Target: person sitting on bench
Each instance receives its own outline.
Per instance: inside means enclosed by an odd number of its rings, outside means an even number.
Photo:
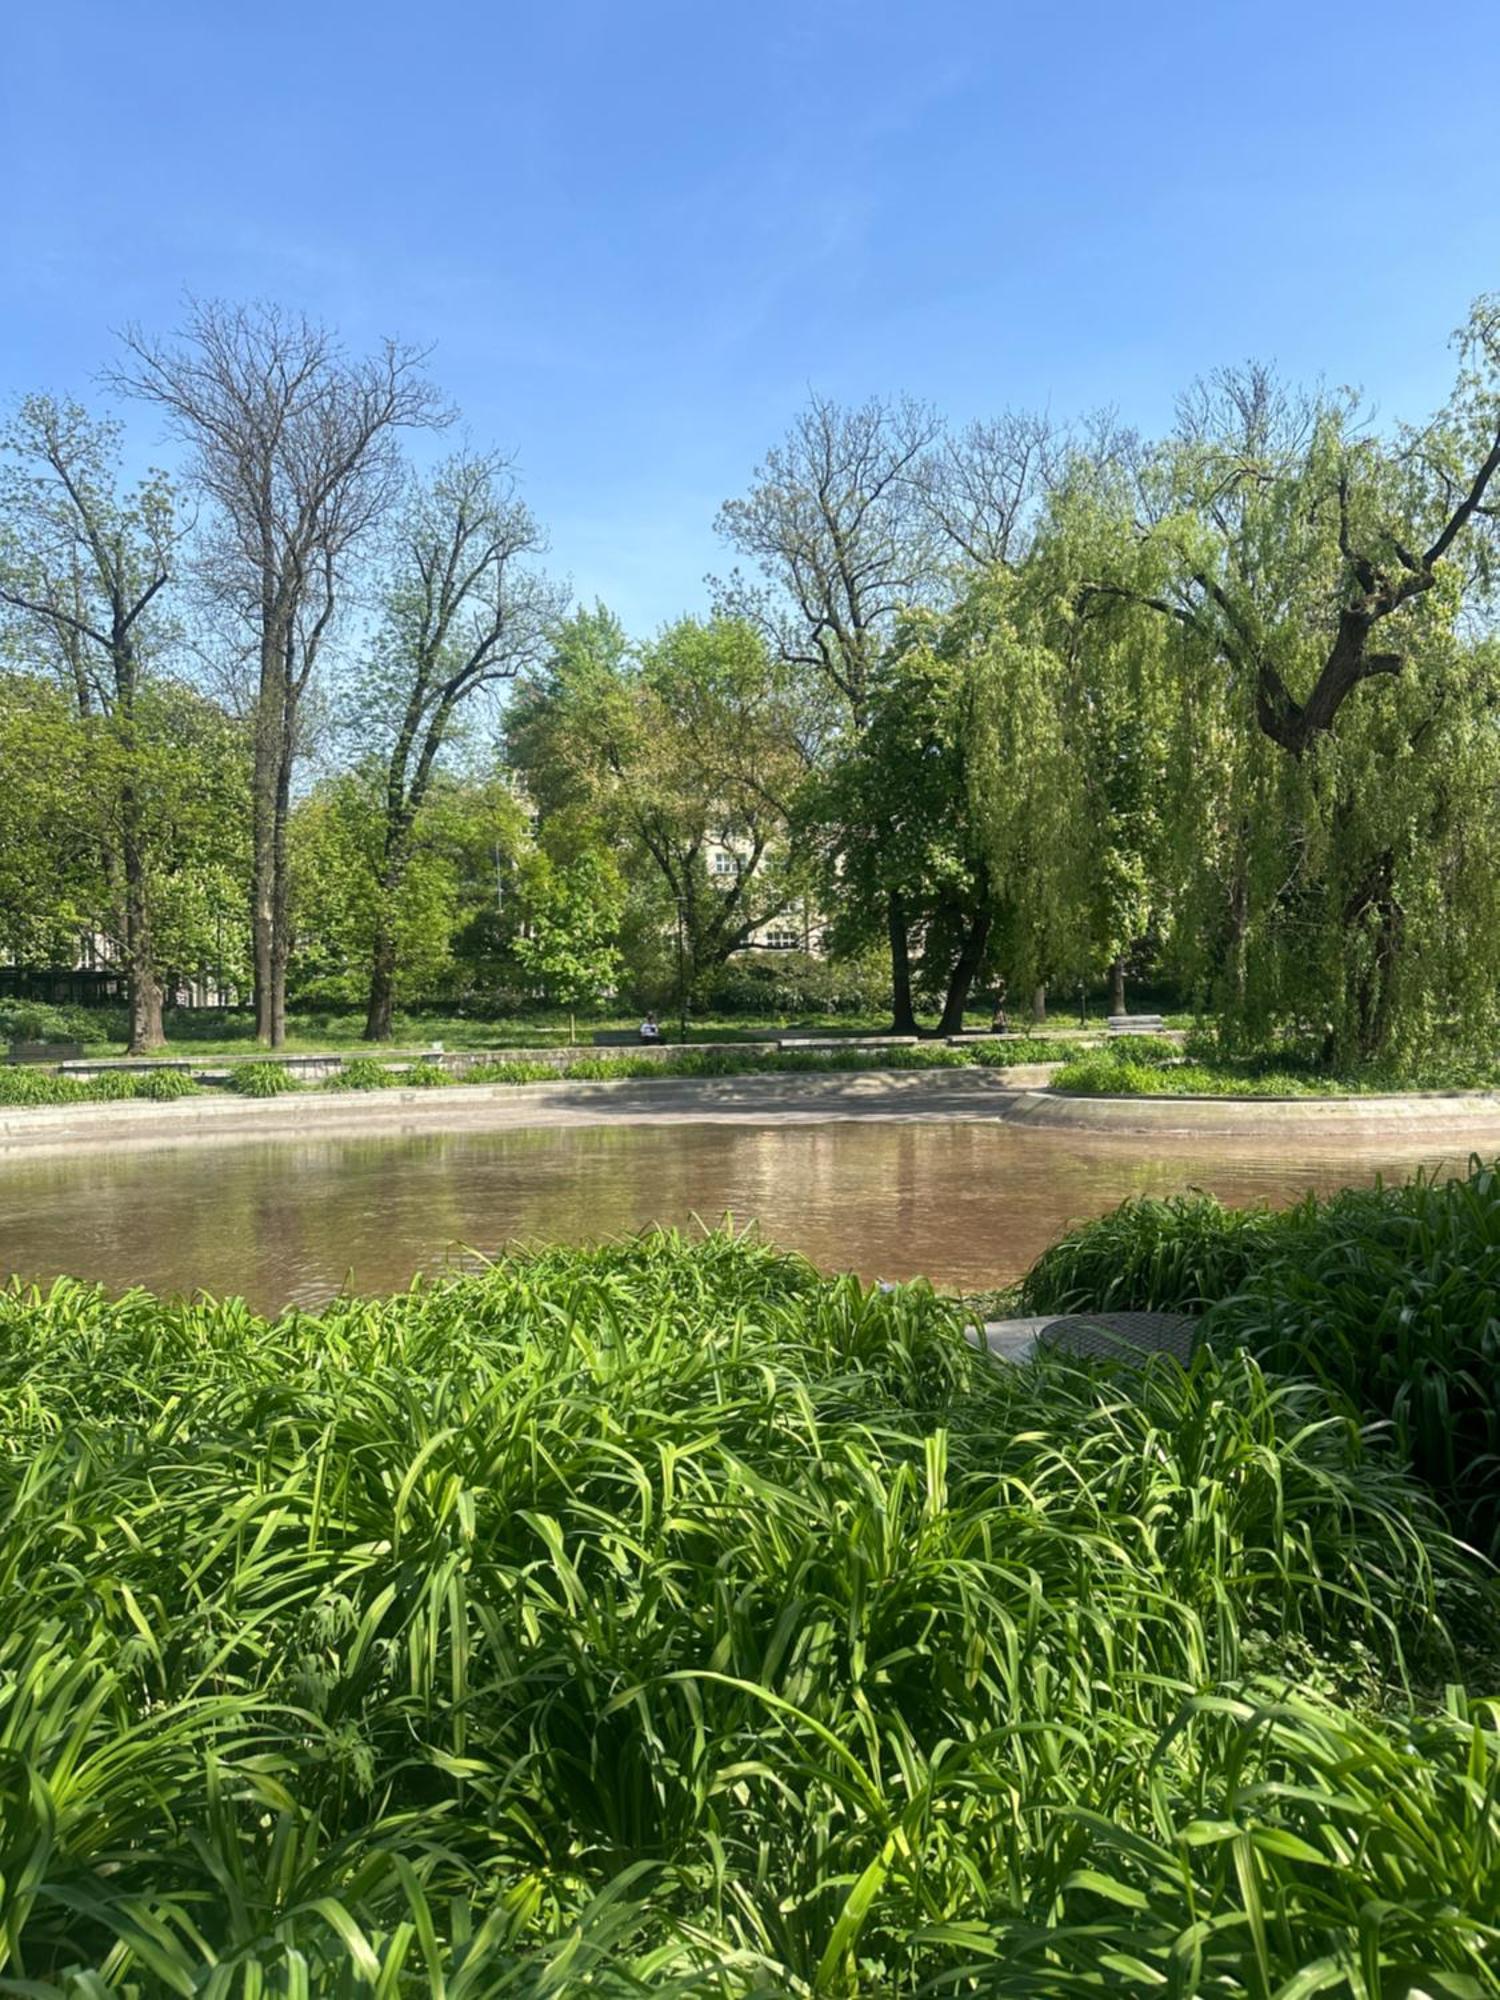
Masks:
[[[654,1013],[648,1013],[639,1028],[639,1038],[642,1043],[652,1043],[661,1041],[661,1032]]]

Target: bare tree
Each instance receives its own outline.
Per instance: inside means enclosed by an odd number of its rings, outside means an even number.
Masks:
[[[924,487],[936,526],[964,566],[982,570],[1011,563],[1024,553],[1040,504],[1051,490],[1066,459],[1070,440],[1044,413],[1007,412],[994,419],[974,422],[961,432],[944,434],[924,467]]]
[[[0,601],[43,641],[74,698],[80,717],[107,721],[118,757],[118,792],[111,791],[118,835],[117,857],[107,842],[104,861],[106,881],[118,870],[120,889],[119,938],[128,994],[131,1054],[163,1045],[161,998],[153,945],[138,717],[147,616],[171,578],[178,537],[169,489],[161,475],[150,475],[128,499],[116,493],[118,427],[92,419],[77,406],[34,395],[24,399],[0,442],[7,462],[0,478],[0,504],[9,533],[0,572]]]
[[[383,763],[382,830],[377,868],[379,899],[365,1029],[366,1040],[388,1040],[392,1032],[398,952],[394,907],[411,859],[417,822],[461,710],[542,659],[551,632],[564,607],[564,593],[539,575],[531,560],[546,548],[543,534],[517,494],[504,458],[463,452],[447,461],[427,484],[413,488],[404,512],[380,631],[355,693],[362,720],[357,733],[377,747]]]
[[[819,678],[831,702],[831,726],[864,730],[868,716],[873,677],[899,611],[932,596],[942,569],[934,518],[924,486],[924,468],[941,432],[940,420],[929,408],[906,399],[845,407],[814,394],[781,443],[768,453],[748,494],[721,507],[717,529],[761,575],[758,587],[737,574],[717,590],[724,611],[756,622],[782,660]],[[908,921],[899,895],[892,896],[888,915],[895,1030],[914,1033]]]
[[[287,829],[301,705],[333,624],[349,558],[391,506],[401,479],[398,432],[447,421],[416,350],[389,340],[369,357],[351,361],[326,329],[272,305],[245,307],[194,301],[183,334],[167,343],[131,328],[124,337],[130,359],[112,378],[116,387],[160,406],[191,449],[191,474],[214,508],[211,552],[216,587],[240,612],[253,634],[255,682],[252,859],[252,926],[257,1036],[274,1047],[284,1042],[286,966],[290,940]]]

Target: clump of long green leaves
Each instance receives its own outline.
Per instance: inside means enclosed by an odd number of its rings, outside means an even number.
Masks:
[[[1405,1186],[1347,1190],[1324,1202],[1308,1201],[1259,1232],[1258,1250],[1243,1278],[1205,1317],[1205,1332],[1222,1346],[1247,1346],[1272,1370],[1315,1376],[1345,1394],[1358,1406],[1391,1419],[1401,1451],[1466,1532],[1492,1551],[1500,1550],[1500,1166],[1475,1162],[1466,1177],[1418,1176]]]
[[[1049,1247],[1022,1280],[1017,1292],[1018,1310],[1027,1314],[1066,1313],[1086,1310],[1196,1312],[1237,1289],[1262,1256],[1270,1236],[1289,1226],[1286,1218],[1261,1209],[1229,1209],[1211,1195],[1193,1192],[1167,1198],[1135,1197],[1102,1216],[1080,1224]]]
[[[188,1073],[164,1067],[146,1072],[107,1072],[95,1077],[76,1077],[43,1068],[17,1065],[0,1067],[0,1106],[49,1106],[142,1099],[154,1101],[174,1100],[199,1093],[201,1087]]]
[[[284,1063],[266,1060],[250,1060],[234,1065],[229,1074],[228,1083],[231,1090],[242,1096],[260,1099],[275,1097],[299,1089],[301,1085]]]
[[[1227,1209],[1208,1195],[1134,1200],[1074,1230],[1045,1252],[1017,1289],[1018,1310],[1037,1314],[1092,1310],[1202,1311],[1205,1333],[1225,1348],[1245,1346],[1270,1370],[1320,1379],[1365,1412],[1391,1420],[1399,1448],[1468,1535],[1500,1551],[1500,1166],[1475,1160],[1465,1176],[1417,1176],[1407,1184],[1348,1190],[1324,1201],[1311,1196],[1283,1212]]]
[[[1445,1628],[1486,1632],[1486,1580],[1384,1447],[1320,1384],[1274,1380],[1239,1352],[1115,1377],[1055,1358],[1007,1369],[967,1345],[955,1309],[922,1286],[877,1292],[719,1235],[511,1260],[481,1275],[266,1323],[239,1305],[108,1298],[76,1283],[0,1293],[0,1989],[19,1993],[555,1995],[1282,1994],[1397,1990],[1416,1968],[1451,1992],[1500,1992],[1500,1723],[1484,1703],[1412,1694],[1458,1674]]]

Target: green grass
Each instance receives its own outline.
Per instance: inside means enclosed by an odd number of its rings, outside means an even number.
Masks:
[[[718,1236],[510,1260],[481,1275],[266,1323],[236,1304],[112,1300],[76,1283],[0,1293],[0,1990],[22,1994],[567,1996],[1267,1995],[1500,1993],[1500,1711],[1457,1687],[1466,1674],[1494,1692],[1489,1585],[1380,1432],[1360,1426],[1337,1391],[1227,1350],[1124,1380],[1057,1360],[1006,1370],[967,1347],[956,1308],[920,1286],[874,1293],[751,1243]]]
[[[571,1028],[566,1013],[538,1012],[516,1017],[483,1018],[458,1014],[397,1014],[392,1046],[418,1051],[440,1041],[446,1050],[458,1052],[568,1046]],[[246,1055],[256,1048],[250,1011],[175,1009],[166,1013],[167,1054],[192,1059]],[[748,1039],[791,1030],[846,1036],[885,1034],[890,1026],[889,1014],[780,1016],[754,1022],[742,1016],[707,1014],[689,1019],[688,1041]],[[284,1054],[375,1051],[363,1038],[364,1013],[300,1012],[290,1012]],[[38,1014],[57,1015],[99,1054],[125,1054],[124,1027],[117,1010],[31,1009],[22,1019]],[[639,1012],[578,1021],[577,1033],[585,1044],[595,1030],[634,1033],[640,1022]],[[1079,1026],[1077,1013],[1063,1010],[1055,1020],[1029,1031],[1035,1040],[1066,1039]],[[970,1011],[965,1024],[971,1030],[989,1029],[990,1010],[981,1008]],[[675,1018],[662,1016],[664,1033],[675,1042],[680,1032]],[[1096,1007],[1088,1015],[1091,1030],[1103,1027],[1104,1014]],[[1172,1017],[1174,1025],[1190,1025],[1190,1016]],[[1023,1016],[1016,1015],[1014,1026],[1027,1027]]]
[[[1187,1056],[1172,1043],[1123,1036],[1099,1048],[1080,1052],[1053,1080],[1052,1088],[1066,1094],[1090,1096],[1197,1096],[1213,1098],[1304,1098],[1425,1090],[1485,1089],[1500,1087],[1500,1061],[1441,1047],[1429,1048],[1403,1062],[1390,1062],[1334,1071],[1294,1049],[1277,1048],[1239,1053],[1215,1049],[1211,1038],[1191,1038]]]

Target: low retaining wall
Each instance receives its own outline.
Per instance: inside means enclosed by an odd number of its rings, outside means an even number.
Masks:
[[[1001,1115],[1008,1120],[1050,1129],[1156,1136],[1290,1137],[1334,1142],[1342,1134],[1363,1136],[1373,1131],[1408,1132],[1462,1148],[1485,1144],[1500,1147],[1500,1091],[1460,1091],[1336,1097],[1263,1098],[1070,1096],[1043,1089],[1022,1089],[1008,1101]]]
[[[332,1078],[351,1062],[375,1060],[390,1067],[430,1061],[457,1079],[476,1067],[498,1062],[544,1064],[564,1074],[577,1063],[626,1054],[663,1062],[681,1051],[828,1050],[877,1051],[925,1045],[918,1036],[849,1036],[790,1032],[780,1035],[682,1042],[553,1045],[541,1047],[502,1047],[460,1051],[372,1046],[336,1052],[278,1054],[252,1049],[241,1056],[138,1058],[80,1058],[52,1064],[58,1073],[85,1080],[113,1074],[141,1075],[164,1069],[181,1072],[207,1084],[223,1084],[242,1063],[276,1062],[298,1081],[316,1083]],[[948,1047],[969,1047],[1031,1038],[970,1033],[941,1039]]]

